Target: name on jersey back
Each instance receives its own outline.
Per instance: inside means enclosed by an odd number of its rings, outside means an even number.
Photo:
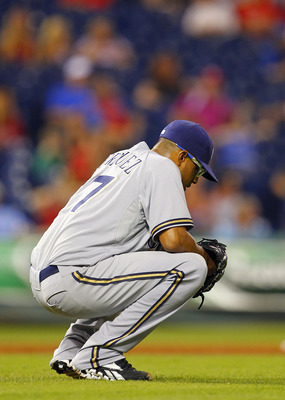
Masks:
[[[128,151],[126,152],[119,152],[112,155],[106,160],[104,164],[110,166],[115,165],[122,169],[126,174],[130,174],[135,167],[139,165],[142,161],[141,159],[140,159],[135,155]]]

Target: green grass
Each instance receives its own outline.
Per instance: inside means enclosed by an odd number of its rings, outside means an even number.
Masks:
[[[116,382],[73,380],[64,376],[59,376],[49,369],[48,364],[52,354],[0,354],[0,399],[7,400],[21,399],[30,400],[85,400],[93,398],[97,400],[143,399],[152,400],[168,399],[213,400],[282,400],[285,396],[285,359],[283,354],[269,355],[246,355],[242,354],[232,355],[228,354],[214,355],[137,354],[131,352],[127,358],[135,367],[150,371],[155,379],[151,382]],[[219,343],[235,344],[267,344],[278,345],[285,337],[285,324],[240,324],[218,325],[208,324],[196,326],[188,325],[164,325],[151,334],[144,342],[149,345],[167,344],[171,347],[172,343],[178,344],[195,345]],[[55,347],[60,340],[66,327],[60,326],[10,326],[2,325],[0,332],[1,343],[14,344],[39,344],[37,343],[50,344]]]

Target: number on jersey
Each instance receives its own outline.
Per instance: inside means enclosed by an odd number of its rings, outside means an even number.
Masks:
[[[98,194],[107,187],[110,183],[116,179],[116,177],[105,175],[99,175],[98,177],[94,178],[85,190],[85,191],[89,191],[88,192],[82,200],[81,200],[73,207],[71,211],[74,212],[91,198]],[[90,188],[91,184],[93,189],[90,192]],[[94,189],[94,185],[96,186]]]

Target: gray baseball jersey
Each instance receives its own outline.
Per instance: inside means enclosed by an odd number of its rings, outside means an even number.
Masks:
[[[158,236],[161,231],[176,226],[184,226],[188,229],[192,228],[193,224],[186,202],[179,169],[172,161],[150,150],[144,141],[127,150],[121,151],[111,155],[95,172],[91,178],[74,194],[45,233],[32,253],[31,263],[35,269],[41,269],[50,264],[55,264],[59,266],[94,265],[98,262],[112,256],[125,253],[154,249],[158,243]]]

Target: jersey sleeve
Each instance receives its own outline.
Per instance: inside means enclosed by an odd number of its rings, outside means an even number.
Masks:
[[[146,219],[148,225],[151,233],[151,239],[156,242],[159,242],[158,238],[160,233],[165,230],[173,227],[184,226],[188,230],[193,227],[193,222],[187,205],[184,191],[181,179],[181,175],[177,166],[171,160],[155,154],[148,160],[146,167],[144,176],[141,183],[141,192],[140,196]]]

